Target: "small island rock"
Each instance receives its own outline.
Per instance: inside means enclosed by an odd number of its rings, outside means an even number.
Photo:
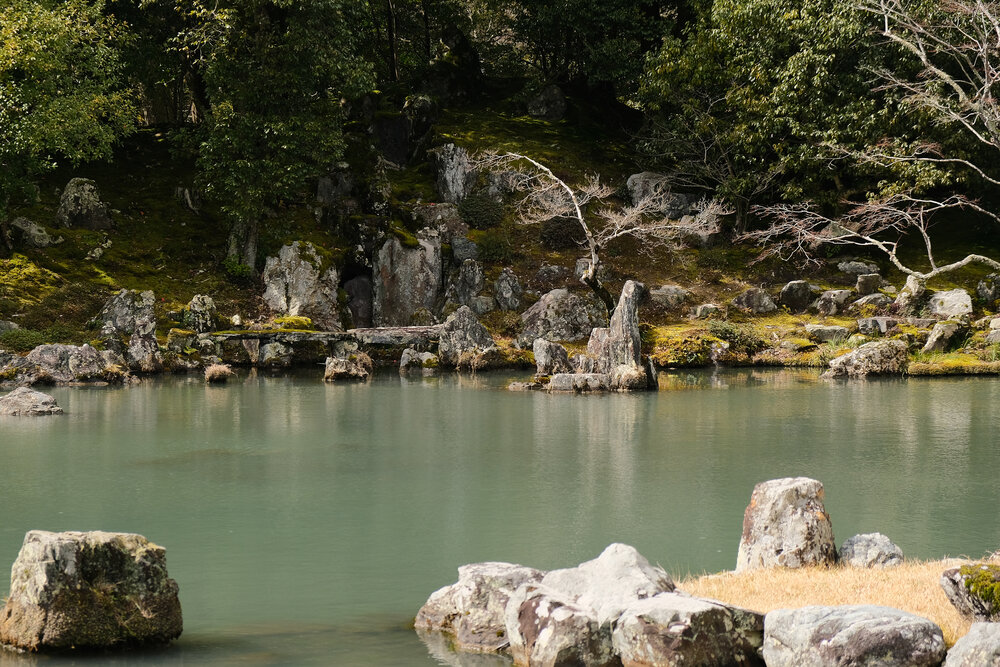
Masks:
[[[24,387],[20,387],[0,398],[0,415],[19,416],[33,416],[62,414],[63,410],[50,395]]]

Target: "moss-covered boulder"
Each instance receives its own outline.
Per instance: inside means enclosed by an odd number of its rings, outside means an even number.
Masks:
[[[0,615],[0,642],[26,651],[53,651],[75,649],[103,649],[165,644],[181,635],[182,617],[177,583],[168,576],[164,549],[135,534],[100,532],[67,532],[29,531],[12,569],[10,594]]]
[[[60,203],[56,216],[60,225],[64,227],[80,227],[93,230],[106,230],[112,228],[113,222],[108,207],[101,199],[96,183],[90,179],[80,178],[74,178],[69,181],[60,198]]]
[[[993,563],[973,563],[946,570],[941,576],[940,583],[947,597],[963,617],[978,621],[995,622],[1000,620],[1000,565]]]

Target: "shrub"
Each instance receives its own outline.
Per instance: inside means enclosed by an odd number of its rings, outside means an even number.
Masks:
[[[229,281],[235,285],[246,286],[250,286],[254,280],[254,269],[234,258],[226,258],[223,262],[223,269]]]
[[[14,329],[0,333],[0,348],[16,352],[28,352],[38,346],[47,342],[44,332],[27,329]]]
[[[586,241],[584,232],[579,222],[575,219],[556,217],[541,223],[540,239],[543,246],[550,250],[564,250],[578,247]]]
[[[502,206],[485,195],[479,194],[470,194],[459,203],[458,210],[462,220],[472,228],[481,230],[490,229],[497,226],[501,223],[503,216]]]
[[[509,241],[504,234],[492,230],[478,237],[477,243],[479,250],[479,257],[480,261],[490,263],[500,263],[504,264],[511,263],[515,257],[515,253]]]
[[[708,330],[710,334],[730,344],[730,352],[743,352],[751,356],[770,347],[767,342],[758,336],[750,326],[739,325],[726,321],[714,320],[708,322]]]

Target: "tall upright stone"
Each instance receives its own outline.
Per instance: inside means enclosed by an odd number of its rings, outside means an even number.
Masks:
[[[374,276],[373,322],[375,326],[408,326],[418,310],[434,311],[443,289],[443,271],[440,236],[435,230],[425,229],[417,233],[417,247],[407,247],[396,237],[387,241],[379,251]]]

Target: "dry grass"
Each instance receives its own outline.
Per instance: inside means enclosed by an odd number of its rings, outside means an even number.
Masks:
[[[693,595],[715,599],[734,605],[764,613],[778,608],[794,608],[812,605],[874,604],[901,609],[932,620],[942,629],[945,641],[949,647],[969,630],[971,621],[962,618],[946,597],[939,583],[941,572],[961,562],[956,560],[906,561],[903,565],[888,569],[870,569],[841,566],[808,568],[794,570],[777,568],[737,574],[730,572],[692,577],[677,582],[680,589]]]
[[[212,364],[205,369],[205,380],[209,383],[224,383],[235,373],[228,364]]]

